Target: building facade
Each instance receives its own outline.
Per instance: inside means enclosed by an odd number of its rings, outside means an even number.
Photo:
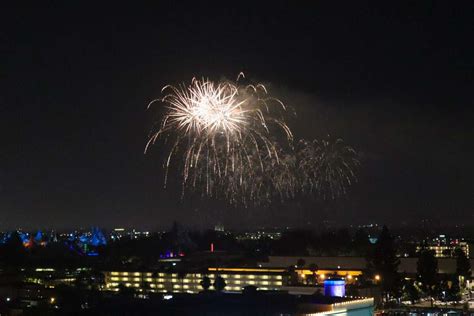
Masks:
[[[450,258],[454,257],[455,251],[458,248],[462,250],[466,255],[469,259],[470,252],[469,251],[469,247],[468,243],[464,242],[459,242],[456,244],[438,244],[423,246],[417,246],[417,251],[419,251],[423,249],[434,251],[435,257],[440,258]]]
[[[105,271],[105,290],[117,291],[122,287],[134,288],[138,291],[185,293],[198,293],[203,290],[201,282],[206,275],[211,281],[210,291],[214,289],[212,284],[217,276],[221,277],[225,280],[226,284],[225,290],[229,292],[241,292],[245,286],[254,286],[261,290],[281,290],[282,287],[287,284],[287,274],[284,269],[234,268],[209,268],[208,273],[188,273],[166,272],[134,271]]]
[[[455,250],[458,249],[462,250],[468,258],[470,257],[469,244],[463,239],[455,238],[451,238],[443,234],[444,235],[439,235],[435,238],[425,239],[421,244],[417,246],[417,251],[424,249],[433,250],[436,258],[453,258],[455,255]]]

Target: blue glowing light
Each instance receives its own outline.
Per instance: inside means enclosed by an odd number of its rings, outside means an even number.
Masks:
[[[324,281],[324,295],[327,296],[344,297],[345,295],[345,281],[342,279],[329,279]]]
[[[20,232],[18,233],[21,240],[23,244],[28,243],[30,239],[29,235],[28,233]]]
[[[43,233],[40,231],[38,231],[35,236],[34,239],[34,240],[36,243],[40,243],[43,239]]]

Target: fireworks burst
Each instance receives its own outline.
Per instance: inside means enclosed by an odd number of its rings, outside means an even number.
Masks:
[[[315,193],[319,195],[324,199],[334,199],[346,194],[348,189],[357,179],[355,174],[355,170],[360,164],[355,151],[352,147],[346,145],[342,139],[335,140],[334,142],[329,138],[320,141],[316,140],[311,142],[305,141],[300,141],[297,153],[298,165],[298,173],[300,178],[301,190],[307,193]]]
[[[165,181],[166,185],[170,164],[173,159],[182,159],[180,174],[182,178],[183,191],[190,189],[212,196],[222,192],[230,202],[235,203],[239,200],[247,201],[260,199],[264,181],[257,181],[266,169],[264,161],[273,161],[279,165],[279,152],[272,138],[281,133],[289,142],[293,135],[283,119],[287,109],[282,102],[269,96],[266,89],[262,84],[241,86],[238,81],[244,75],[240,73],[237,82],[226,81],[217,83],[204,79],[193,79],[189,85],[165,86],[162,91],[166,95],[162,98],[152,101],[149,106],[158,101],[165,105],[165,114],[159,125],[151,133],[145,151],[160,138],[170,145],[164,166],[166,170]]]

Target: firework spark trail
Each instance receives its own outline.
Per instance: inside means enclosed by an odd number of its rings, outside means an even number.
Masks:
[[[202,193],[210,197],[224,191],[225,197],[232,203],[263,199],[262,196],[270,196],[265,191],[262,174],[267,166],[263,163],[269,160],[279,163],[279,152],[272,137],[279,133],[285,135],[287,141],[291,141],[293,135],[283,119],[287,108],[282,102],[269,96],[267,90],[262,84],[242,86],[237,83],[227,81],[217,83],[204,79],[199,80],[194,78],[189,85],[165,86],[162,91],[166,95],[161,99],[152,101],[149,106],[158,101],[165,105],[165,114],[160,124],[150,135],[145,151],[160,138],[171,144],[165,164],[165,185],[168,177],[168,170],[173,160],[182,155],[181,172],[183,190],[190,189],[197,191],[204,189]],[[240,73],[238,79],[245,76]]]
[[[164,163],[166,184],[171,163],[175,164],[179,167],[183,196],[186,191],[197,192],[204,196],[221,197],[232,204],[256,205],[269,203],[276,198],[282,201],[304,195],[316,195],[324,199],[334,199],[346,194],[347,190],[356,180],[355,172],[359,164],[357,153],[340,139],[333,141],[329,138],[311,141],[300,140],[294,150],[291,145],[292,134],[284,119],[287,112],[285,105],[279,100],[269,96],[266,88],[261,84],[241,86],[237,80],[246,77],[241,73],[235,82],[224,81],[216,83],[205,79],[200,80],[193,78],[189,85],[182,84],[176,87],[169,85],[163,88],[164,97],[151,102],[148,107],[157,102],[163,103],[165,112],[163,118],[150,135],[145,151],[160,138],[168,148],[168,153]],[[285,141],[281,142],[282,134]]]
[[[356,170],[360,163],[358,159],[358,155],[352,147],[346,145],[342,139],[337,139],[333,142],[329,137],[320,141],[316,140],[311,142],[305,141],[300,141],[296,155],[298,160],[298,175],[302,192],[311,194],[316,193],[324,199],[334,199],[346,194],[348,189],[353,183],[357,181]]]

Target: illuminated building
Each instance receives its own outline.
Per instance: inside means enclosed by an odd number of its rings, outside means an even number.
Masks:
[[[283,269],[236,268],[209,268],[207,274],[197,273],[189,273],[182,275],[175,272],[144,272],[108,271],[104,272],[106,285],[104,289],[108,290],[117,291],[121,285],[127,287],[135,288],[140,291],[186,293],[197,293],[203,290],[201,283],[202,279],[206,276],[210,278],[212,283],[215,278],[219,275],[225,280],[226,284],[225,291],[230,292],[241,292],[245,286],[254,286],[261,290],[280,290],[287,282],[287,272]],[[212,285],[209,290],[214,290]]]
[[[105,289],[107,290],[118,291],[119,287],[122,286],[135,288],[140,291],[161,292],[180,292],[197,293],[202,290],[200,283],[203,277],[203,275],[199,273],[189,273],[182,277],[176,273],[162,272],[143,272],[133,271],[129,272],[125,271],[109,271],[104,272],[105,278]]]
[[[324,281],[324,294],[325,296],[338,297],[344,297],[345,295],[345,283],[344,279],[329,279]]]
[[[362,257],[313,257],[307,256],[303,257],[291,256],[269,256],[267,261],[263,262],[258,262],[258,265],[264,267],[280,267],[284,269],[292,265],[294,266],[299,259],[305,260],[307,267],[313,264],[319,267],[318,273],[324,273],[325,277],[330,276],[334,276],[334,272],[339,277],[343,277],[346,272],[350,272],[346,277],[346,283],[351,284],[347,280],[350,275],[353,280],[358,277],[354,273],[361,274],[366,269],[367,263],[366,258]],[[399,258],[400,264],[398,267],[398,272],[413,276],[417,275],[417,257],[411,257],[405,258]],[[456,258],[438,258],[438,273],[442,275],[456,273]],[[474,258],[470,258],[471,266],[474,266]],[[305,274],[309,274],[313,272],[307,269],[305,270]],[[472,272],[472,277],[474,277],[474,269]]]
[[[114,228],[112,232],[110,234],[110,238],[112,241],[119,240],[125,236],[126,235],[125,228]]]
[[[118,290],[120,285],[153,292],[173,292],[178,293],[182,292],[195,293],[202,291],[200,283],[205,276],[209,277],[212,283],[216,276],[220,276],[225,279],[226,284],[225,291],[232,292],[241,292],[245,286],[254,286],[260,290],[289,290],[288,283],[290,275],[287,269],[279,268],[214,268],[210,267],[207,274],[199,273],[188,273],[180,278],[176,272],[147,272],[125,271],[109,271],[105,272],[106,290]],[[354,283],[363,272],[359,270],[323,270],[295,269],[296,274],[300,280],[304,280],[311,275],[315,276],[313,285],[322,284],[328,278],[337,277],[344,280],[348,284]]]
[[[214,230],[218,232],[224,232],[225,230],[224,225],[219,223],[220,224],[216,224],[214,227]]]
[[[312,270],[303,268],[301,269],[295,269],[295,272],[297,272],[300,279],[304,279],[313,274],[317,277],[318,283],[325,280],[328,277],[334,277],[344,279],[347,284],[352,284],[363,274],[362,269],[322,269]]]
[[[220,276],[223,277],[227,284],[225,291],[241,292],[244,286],[254,286],[260,290],[279,290],[288,283],[288,274],[286,270],[282,269],[273,269],[251,268],[208,268],[209,272],[219,273]]]
[[[435,257],[440,258],[447,258],[454,257],[455,249],[461,249],[466,255],[469,259],[470,254],[469,249],[469,245],[467,242],[457,239],[452,239],[445,236],[447,235],[439,235],[439,236],[428,241],[425,241],[423,245],[417,246],[417,251],[424,249],[431,250],[435,252]]]
[[[240,233],[235,236],[237,240],[253,240],[268,239],[277,240],[281,238],[281,232],[277,231],[257,231],[255,232],[248,232]]]

